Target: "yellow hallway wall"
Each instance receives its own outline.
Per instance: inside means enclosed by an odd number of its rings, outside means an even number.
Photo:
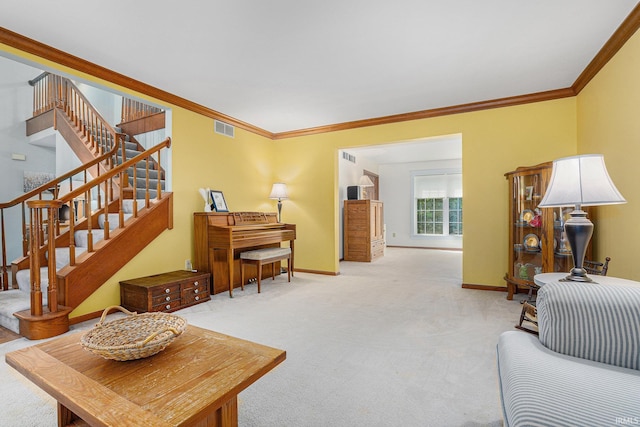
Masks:
[[[576,153],[576,112],[575,97],[557,100],[407,122],[280,140],[275,142],[274,170],[292,189],[289,202],[284,206],[286,221],[298,223],[299,238],[296,244],[296,268],[338,271],[338,212],[337,163],[338,149],[405,141],[428,137],[458,133],[462,134],[464,210],[463,263],[463,283],[472,285],[505,286],[503,279],[507,266],[507,234],[508,188],[504,174],[520,166],[533,165]]]
[[[640,34],[636,33],[596,76],[577,97],[578,127],[578,147],[580,153],[602,153],[611,178],[628,203],[621,205],[598,207],[598,215],[594,231],[597,241],[597,256],[602,259],[607,256],[612,258],[609,275],[640,281],[640,265],[635,257],[636,246],[640,240],[640,228],[634,223],[640,215],[640,192],[637,187],[640,180],[640,168],[637,163],[640,158],[640,121],[638,117],[640,110]]]

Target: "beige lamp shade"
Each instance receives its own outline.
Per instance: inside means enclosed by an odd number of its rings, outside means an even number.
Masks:
[[[359,180],[359,181],[358,185],[364,187],[372,187],[375,185],[374,184],[370,178],[370,177],[366,175],[362,175]]]
[[[286,184],[282,183],[274,183],[271,192],[269,196],[270,199],[283,200],[288,199]]]
[[[553,162],[552,174],[548,188],[539,206],[542,208],[568,206],[576,206],[570,214],[570,218],[564,223],[564,231],[570,246],[574,265],[567,277],[563,280],[581,282],[593,282],[583,267],[584,260],[594,227],[593,223],[587,218],[587,213],[581,210],[581,206],[591,206],[617,204],[625,203],[626,201],[614,185],[607,171],[602,155],[589,154],[558,159]]]
[[[580,206],[594,206],[627,203],[624,198],[617,189],[610,177],[606,168],[603,156],[596,154],[588,154],[557,159],[553,163],[553,168],[549,186],[539,206],[543,208],[565,206],[576,206],[578,210]]]

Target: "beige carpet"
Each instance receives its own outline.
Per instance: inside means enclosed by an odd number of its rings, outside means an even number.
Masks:
[[[211,301],[177,312],[192,324],[286,350],[288,359],[239,395],[240,426],[368,426],[501,426],[502,421],[495,362],[495,346],[500,332],[513,329],[522,307],[517,301],[506,301],[506,293],[461,289],[461,252],[415,249],[387,248],[386,256],[372,263],[342,262],[340,276],[328,276],[299,273],[287,284],[286,275],[263,281],[262,294],[257,294],[256,284],[247,286],[244,292],[237,290],[232,300],[225,294],[216,295]],[[4,363],[0,367],[0,426],[56,426],[55,402]],[[0,345],[0,355],[34,343],[21,339]],[[89,328],[94,322],[88,322],[73,329]]]

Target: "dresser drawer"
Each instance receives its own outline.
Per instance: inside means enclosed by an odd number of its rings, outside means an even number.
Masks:
[[[188,305],[196,303],[205,301],[210,299],[209,291],[196,292],[199,290],[195,289],[196,290],[190,290],[183,293],[181,300],[184,305]]]
[[[182,308],[182,304],[180,299],[179,299],[171,301],[156,305],[153,305],[149,311],[165,311],[163,312],[173,311]]]
[[[176,301],[180,301],[181,297],[181,294],[178,289],[176,292],[168,293],[161,293],[152,297],[152,305],[154,306]]]
[[[161,285],[154,286],[149,289],[153,298],[156,298],[171,294],[180,294],[180,284],[165,285],[159,284]]]
[[[182,283],[180,287],[182,291],[187,290],[195,289],[199,289],[200,291],[204,290],[208,290],[208,280],[198,279],[194,280],[193,280]]]

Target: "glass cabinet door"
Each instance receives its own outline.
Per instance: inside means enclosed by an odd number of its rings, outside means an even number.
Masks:
[[[514,293],[518,293],[520,289],[527,290],[532,287],[535,275],[548,272],[568,272],[573,266],[573,259],[564,229],[565,222],[570,218],[573,207],[553,208],[538,208],[547,188],[552,170],[552,162],[547,162],[536,166],[519,168],[505,175],[509,181],[509,255],[508,270],[505,276],[508,293],[507,298],[512,299]],[[587,260],[591,255],[592,239],[587,249]],[[593,217],[593,208],[585,208],[589,216]]]
[[[543,211],[536,206],[541,202],[542,192],[542,179],[541,172],[514,176],[513,189],[512,216],[513,222],[512,226],[513,246],[513,263],[510,267],[512,277],[525,281],[532,281],[535,274],[543,273],[543,261],[542,247],[543,235]]]

